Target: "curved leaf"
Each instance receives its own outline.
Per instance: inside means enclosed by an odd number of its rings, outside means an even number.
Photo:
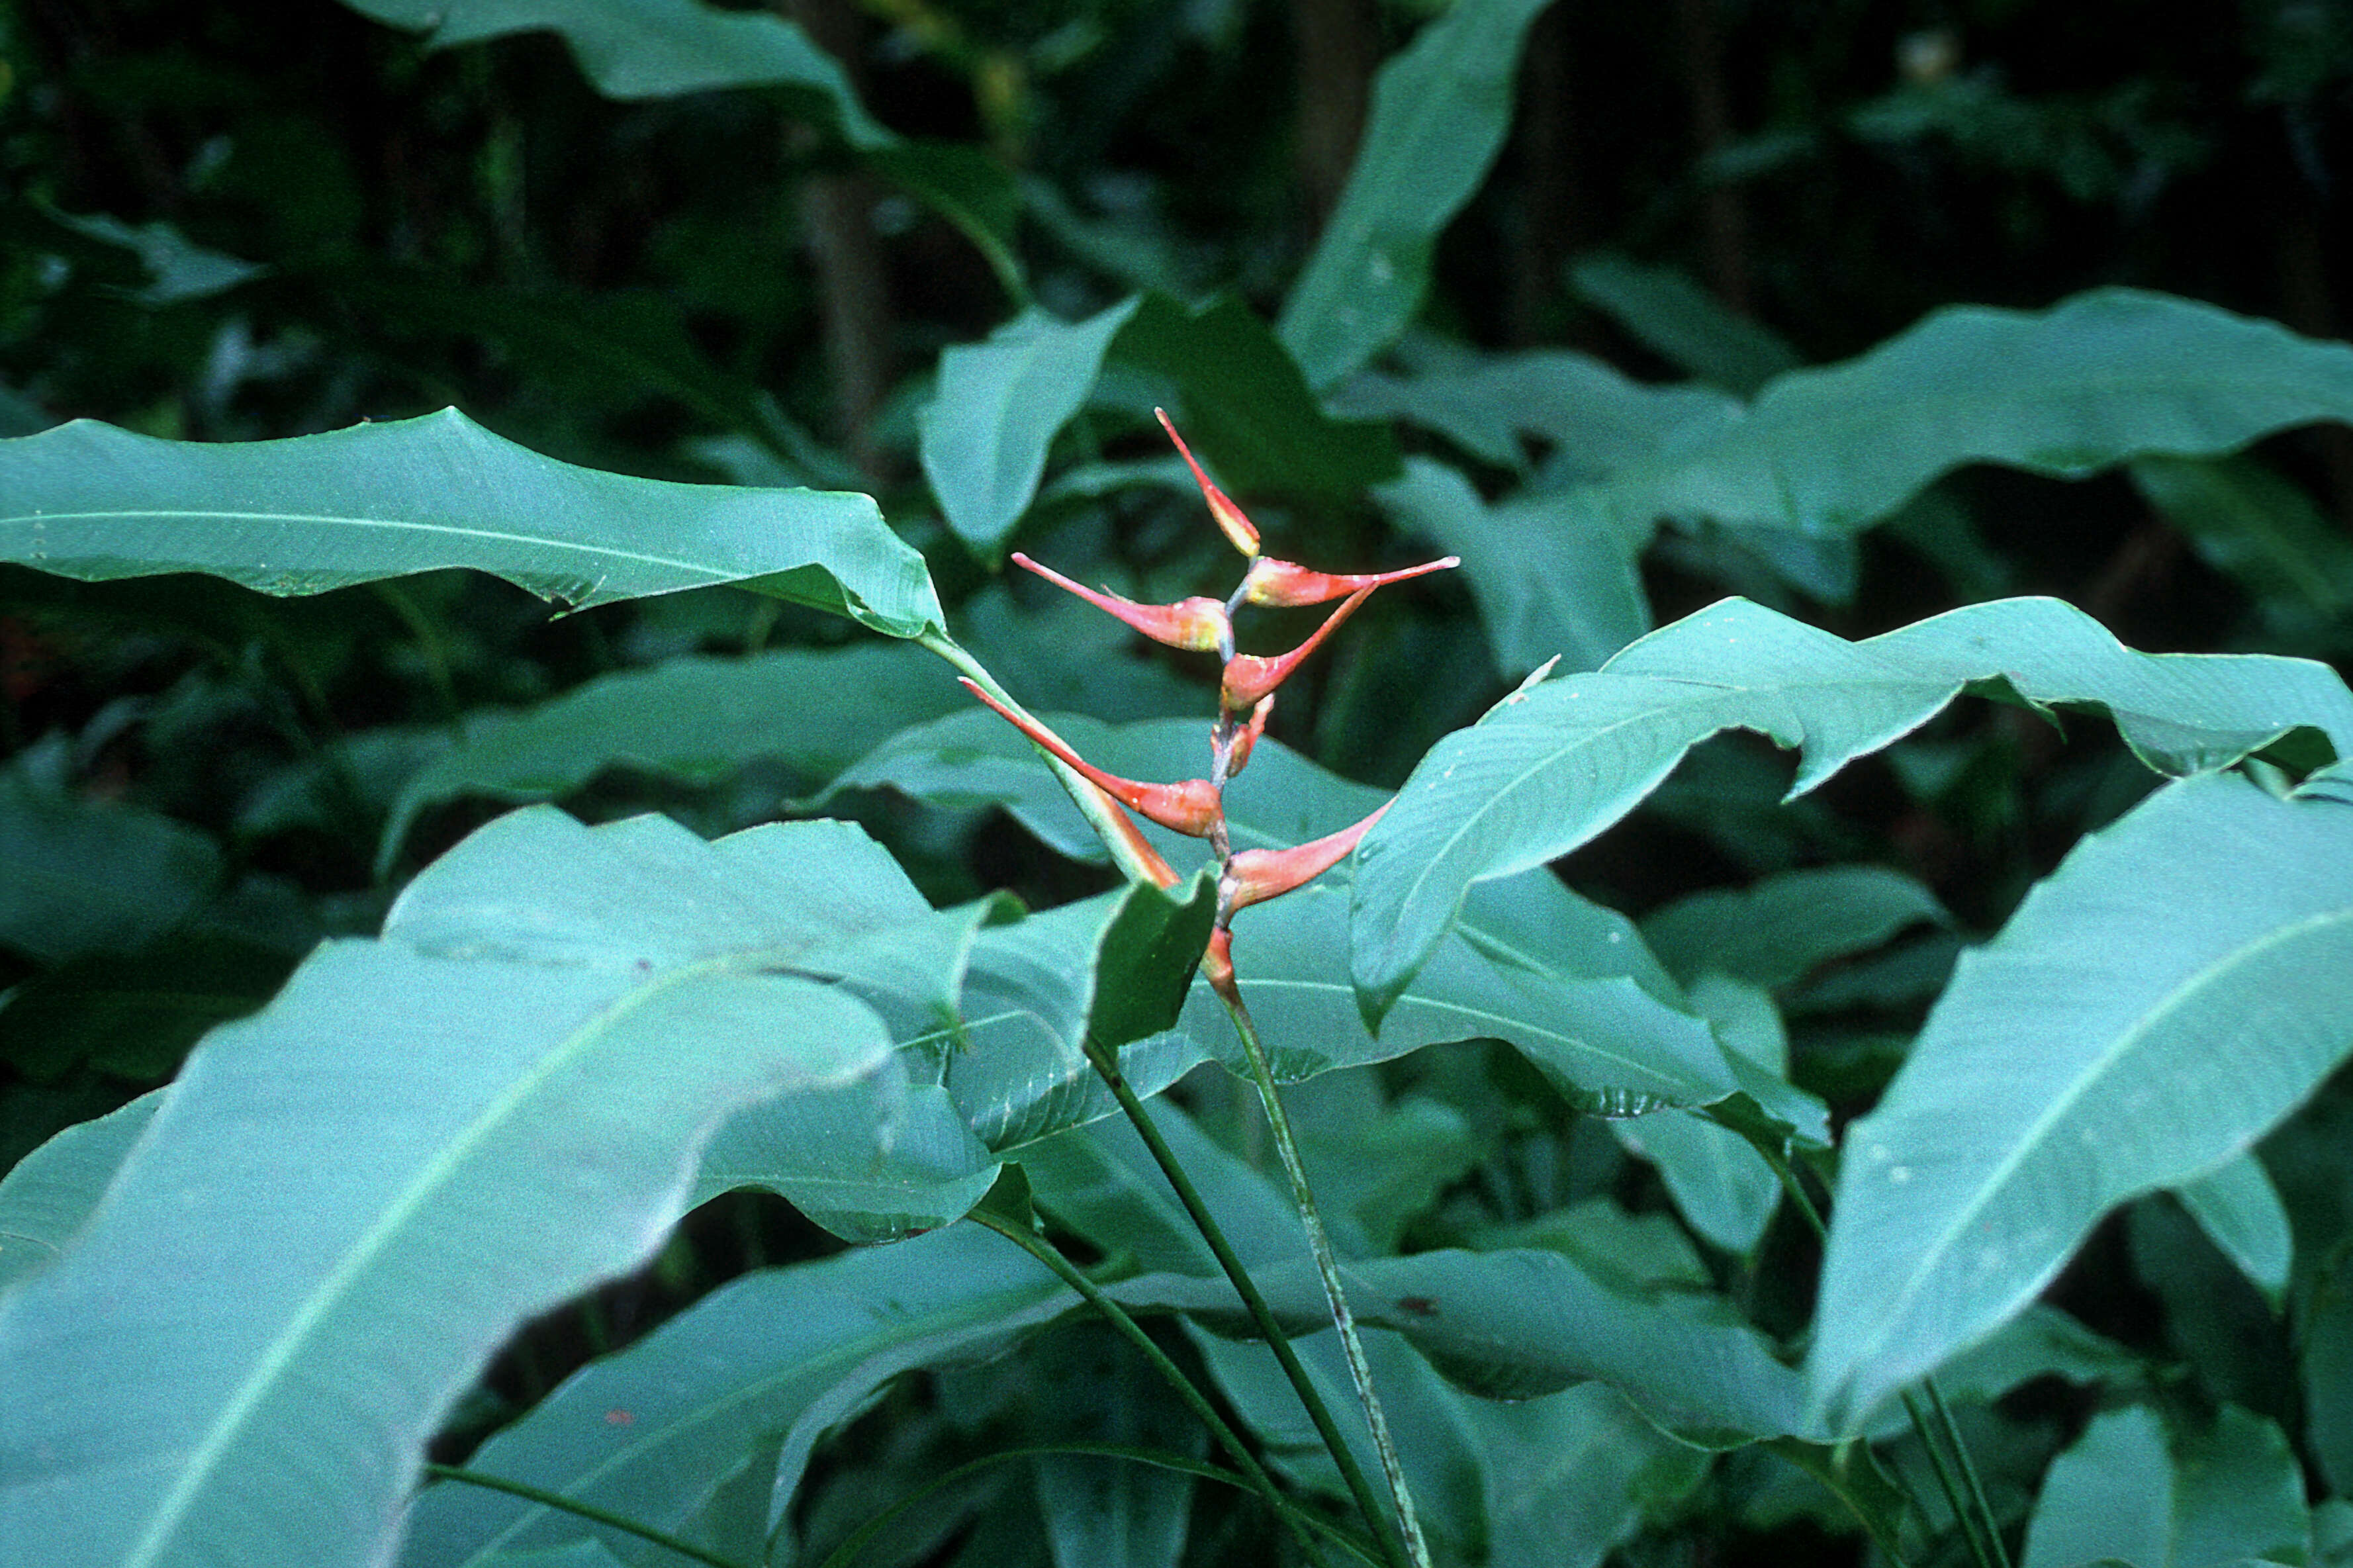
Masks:
[[[150,1091],[109,1115],[65,1129],[33,1151],[0,1177],[0,1290],[26,1279],[56,1261],[88,1222],[104,1191],[154,1115],[164,1090]]]
[[[1553,463],[1575,475],[1605,476],[1653,455],[1665,446],[1696,439],[1741,417],[1738,399],[1693,384],[1661,385],[1635,382],[1600,359],[1566,350],[1541,350],[1478,357],[1460,365],[1401,377],[1365,372],[1344,384],[1330,399],[1336,411],[1358,417],[1404,418],[1447,436],[1469,452],[1505,468],[1527,466],[1521,437],[1536,437],[1550,446]]]
[[[2293,1258],[2293,1240],[2289,1217],[2279,1194],[2260,1161],[2250,1152],[2176,1189],[2177,1197],[2208,1238],[2277,1310],[2285,1297]]]
[[[854,1250],[825,1260],[749,1274],[724,1286],[623,1352],[591,1364],[475,1452],[470,1466],[670,1531],[692,1531],[703,1545],[762,1562],[768,1507],[753,1508],[747,1540],[718,1540],[696,1525],[724,1489],[747,1488],[761,1503],[788,1501],[818,1439],[863,1409],[884,1381],[908,1368],[990,1353],[1018,1333],[1078,1305],[1067,1288],[1012,1243],[975,1226],[960,1226],[889,1247]],[[542,1504],[481,1489],[438,1484],[419,1495],[409,1510],[405,1568],[487,1568],[504,1552],[599,1538],[638,1562],[634,1541]]]
[[[1746,396],[1802,362],[1788,343],[1770,330],[1734,311],[1688,275],[1675,268],[1645,266],[1620,256],[1602,251],[1580,258],[1569,268],[1569,282],[1578,296],[1606,312],[1651,350],[1704,383]]]
[[[1624,472],[1610,483],[1614,503],[1635,515],[1699,514],[1723,522],[1850,533],[1890,514],[1939,475],[1969,462],[1995,462],[2071,479],[2140,457],[2219,457],[2283,427],[2353,417],[2353,345],[2304,339],[2277,325],[2187,300],[2131,289],[2104,288],[2036,314],[1972,306],[1941,310],[1858,359],[1831,367],[1789,371],[1767,384],[1738,425]]]
[[[924,475],[951,528],[971,546],[993,553],[1021,518],[1037,492],[1050,441],[1089,399],[1112,340],[1136,312],[1141,300],[1133,297],[1080,322],[1064,322],[1035,308],[997,330],[982,343],[952,347],[943,353],[935,393],[918,413],[919,455]]]
[[[1525,29],[1548,0],[1463,0],[1427,25],[1406,49],[1384,65],[1375,81],[1371,110],[1346,185],[1309,262],[1288,299],[1276,331],[1315,387],[1327,387],[1394,341],[1410,322],[1427,289],[1436,237],[1482,184],[1508,130]]]
[[[838,62],[814,46],[796,25],[767,13],[726,10],[694,0],[343,0],[350,7],[387,25],[428,34],[427,47],[441,48],[531,31],[554,31],[562,37],[586,76],[607,97],[626,100],[659,98],[725,88],[776,86],[800,89],[824,107],[834,131],[860,149],[888,144],[895,138],[871,120],[857,101]]]
[[[1472,883],[1535,868],[1583,844],[1621,817],[1662,782],[1692,745],[1727,728],[1753,729],[1804,753],[1791,796],[1811,790],[1849,762],[1909,732],[1978,682],[2039,704],[2076,704],[2105,710],[2144,762],[2173,774],[2222,766],[2308,726],[2325,735],[2338,755],[2353,755],[2353,695],[2325,665],[2268,657],[2134,654],[2081,612],[2055,600],[2022,599],[1972,605],[1855,644],[1741,600],[1727,600],[1641,639],[1598,672],[1567,676],[1518,694],[1430,750],[1400,791],[1397,806],[1368,832],[1356,853],[1355,978],[1370,1016],[1387,1007],[1438,942]]]
[[[1933,892],[1913,878],[1883,867],[1853,865],[1784,872],[1741,889],[1709,889],[1676,900],[1644,919],[1641,934],[1669,969],[1688,982],[1708,970],[1770,991],[1788,985],[1830,960],[1876,948],[1907,927],[1923,921],[1947,926],[1951,919]]]
[[[2079,1440],[2052,1462],[2028,1524],[2021,1568],[2070,1568],[2101,1557],[2126,1561],[2140,1568],[2206,1568],[2258,1559],[2280,1563],[2303,1561],[2310,1529],[2301,1471],[2287,1440],[2274,1424],[2234,1406],[2223,1406],[2211,1430],[2168,1433],[2156,1411],[2137,1405],[2095,1416]]]
[[[2353,1046],[2353,810],[2332,799],[2278,800],[2232,774],[2177,783],[2110,828],[2086,838],[2028,899],[1994,942],[1967,954],[1881,1104],[1849,1131],[1823,1270],[1810,1373],[1816,1404],[1844,1427],[2027,1305],[2104,1213],[2130,1197],[2214,1172],[2284,1117]]]
[[[379,864],[389,864],[419,813],[437,802],[470,793],[515,804],[556,798],[585,784],[607,767],[625,767],[689,783],[713,783],[757,758],[783,758],[813,781],[828,777],[907,723],[967,707],[968,701],[935,658],[905,645],[855,645],[830,650],[783,649],[741,658],[677,658],[655,667],[603,676],[513,717],[470,716],[464,742],[434,757],[407,779],[393,805],[380,845]]]
[[[196,570],[277,595],[299,595],[450,566],[486,571],[572,608],[718,584],[733,584],[848,616],[892,637],[915,637],[944,623],[923,559],[885,527],[871,499],[857,493],[752,489],[645,479],[565,464],[504,440],[454,411],[280,440],[228,444],[165,441],[85,420],[0,444],[0,558],[90,582]]]
[[[196,1051],[67,1257],[0,1301],[0,1510],[13,1548],[56,1564],[278,1563],[290,1540],[322,1565],[379,1561],[428,1435],[488,1356],[522,1320],[646,1258],[680,1210],[702,1144],[729,1113],[759,1099],[853,1080],[889,1059],[882,1020],[844,989],[776,969],[820,942],[931,914],[890,858],[855,829],[829,822],[757,829],[710,846],[658,817],[592,830],[540,809],[493,823],[423,874],[393,909],[383,939],[322,947],[261,1015],[218,1030]]]

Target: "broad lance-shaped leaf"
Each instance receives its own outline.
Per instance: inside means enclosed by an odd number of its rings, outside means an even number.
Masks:
[[[923,558],[885,527],[872,499],[857,493],[690,485],[575,468],[504,440],[453,410],[311,436],[248,443],[171,442],[84,420],[0,444],[0,558],[90,582],[192,570],[225,577],[268,594],[291,596],[443,567],[484,570],[571,608],[729,583],[847,616],[893,637],[915,637],[944,623]]]
[[[262,1014],[216,1031],[195,1054],[66,1257],[0,1301],[0,1516],[12,1548],[47,1564],[279,1563],[290,1540],[321,1565],[379,1562],[427,1436],[516,1323],[647,1258],[681,1208],[702,1145],[730,1113],[771,1096],[849,1083],[887,1063],[892,1044],[881,1017],[841,985],[788,973],[792,961],[857,935],[934,918],[891,858],[852,826],[828,821],[759,828],[709,845],[659,817],[590,829],[543,808],[501,818],[426,871],[394,907],[382,939],[322,947]]]
[[[839,63],[811,43],[797,26],[777,16],[729,10],[689,0],[346,0],[351,8],[390,26],[429,34],[427,45],[439,49],[533,30],[557,32],[599,93],[620,100],[660,98],[727,88],[777,87],[799,89],[823,105],[833,128],[849,142],[862,149],[884,146],[896,139],[869,117],[855,99]]]
[[[2278,325],[2175,297],[2104,288],[2035,314],[1971,306],[1943,309],[1856,360],[1827,368],[1789,371],[1767,384],[1741,420],[1702,443],[1674,447],[1615,477],[1607,487],[1614,507],[1631,515],[1694,514],[1725,522],[1848,533],[1890,514],[1939,475],[1970,462],[1995,462],[2071,479],[2145,456],[2218,457],[2291,426],[2353,419],[2353,346],[2303,338]]]
[[[1028,509],[1042,477],[1049,445],[1092,393],[1112,339],[1134,313],[1140,301],[1134,297],[1080,322],[1065,322],[1035,309],[999,328],[982,343],[952,347],[943,353],[936,392],[917,415],[920,464],[951,528],[974,548],[993,553]]]
[[[770,1512],[791,1499],[816,1441],[864,1409],[885,1380],[910,1368],[991,1354],[1020,1332],[1080,1305],[1069,1289],[1009,1241],[975,1226],[961,1226],[889,1247],[860,1249],[817,1262],[754,1272],[729,1283],[622,1353],[592,1363],[474,1453],[470,1466],[671,1531],[745,1563],[764,1561]],[[489,1568],[501,1552],[600,1539],[638,1563],[644,1544],[557,1510],[484,1489],[442,1484],[427,1489],[410,1507],[402,1568]]]
[[[437,802],[470,794],[516,804],[560,797],[610,768],[627,768],[691,784],[716,783],[753,761],[772,758],[790,763],[811,784],[826,780],[905,724],[962,709],[965,703],[949,672],[931,654],[906,644],[869,643],[833,649],[777,649],[742,658],[689,657],[607,675],[520,713],[468,715],[465,740],[417,770],[400,789],[380,841],[379,864],[389,867],[417,815]]]
[[[1445,931],[1472,883],[1526,870],[1573,850],[1617,821],[1662,782],[1693,744],[1728,728],[1755,730],[1803,753],[1791,797],[1813,789],[1846,763],[1916,729],[1973,684],[2037,703],[2103,709],[2143,762],[2175,775],[2224,766],[2301,730],[2316,731],[2338,756],[2353,755],[2353,695],[2325,665],[2274,657],[2134,654],[2084,613],[2052,599],[2018,599],[1971,605],[1855,644],[1737,598],[1718,604],[1637,641],[1598,672],[1567,676],[1513,695],[1472,727],[1447,737],[1424,758],[1356,855],[1355,978],[1369,1016],[1378,1017]]]
[[[153,1117],[164,1090],[153,1090],[109,1115],[63,1130],[0,1176],[0,1290],[23,1280],[55,1262],[88,1222],[103,1191]]]
[[[1437,236],[1481,185],[1508,129],[1521,46],[1526,28],[1547,0],[1464,0],[1425,26],[1408,48],[1383,66],[1375,83],[1370,118],[1339,203],[1286,303],[1277,331],[1314,386],[1324,389],[1364,363],[1409,326],[1427,289]]]
[[[1810,1373],[1815,1405],[1842,1430],[2030,1303],[2104,1213],[2138,1194],[2189,1182],[2238,1156],[2303,1100],[2353,1047],[2353,805],[2316,795],[2280,801],[2237,775],[2216,774],[2176,784],[2081,846],[2030,896],[1993,942],[1966,954],[1881,1104],[1848,1133],[1822,1277]]]
[[[2128,1562],[2139,1568],[2206,1568],[2231,1563],[2305,1561],[2311,1527],[2299,1463],[2285,1436],[2272,1423],[2235,1406],[2224,1405],[2210,1428],[2168,1432],[2156,1410],[2135,1405],[2094,1416],[2079,1440],[2052,1463],[2028,1525],[2021,1568],[2074,1568],[2099,1559]]]

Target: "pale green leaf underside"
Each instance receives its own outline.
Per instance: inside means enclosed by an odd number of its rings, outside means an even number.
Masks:
[[[2304,727],[2318,731],[2340,756],[2353,753],[2353,695],[2325,665],[2274,657],[2134,654],[2083,613],[2053,599],[2017,599],[1971,605],[1861,642],[1849,642],[1741,599],[1728,600],[1642,638],[1598,671],[1548,681],[1500,705],[1475,726],[1445,738],[1413,771],[1394,809],[1366,835],[1355,858],[1354,976],[1372,1012],[1394,999],[1448,927],[1472,883],[1525,870],[1567,853],[1615,823],[1662,782],[1693,744],[1725,729],[1751,729],[1803,752],[1793,795],[1925,723],[1969,686],[1983,683],[2040,703],[2105,710],[2144,762],[2176,775],[2225,766]]]
[[[2302,338],[2279,326],[2176,297],[2105,288],[2035,313],[1968,306],[1942,309],[1858,359],[1828,368],[1788,371],[1766,384],[1742,421],[1630,468],[1609,482],[1612,503],[1630,515],[1694,514],[1726,522],[1830,533],[1852,531],[1889,514],[1939,475],[1969,462],[1993,462],[2072,479],[2143,456],[2219,457],[2283,427],[2353,417],[2353,346]]]
[[[246,443],[172,442],[84,420],[0,444],[0,558],[85,581],[200,571],[275,595],[301,595],[446,567],[485,571],[572,608],[729,583],[847,616],[887,635],[910,637],[942,625],[943,616],[921,557],[885,527],[871,498],[855,493],[690,485],[583,468],[537,455],[449,411],[300,437]]]
[[[105,1117],[65,1129],[30,1153],[0,1178],[0,1289],[17,1283],[54,1262],[87,1223],[104,1189],[153,1116],[163,1090],[153,1090]]]
[[[1826,1254],[1810,1373],[1816,1404],[1845,1427],[2026,1306],[2105,1211],[2137,1194],[2196,1180],[2238,1156],[2300,1102],[2353,1045],[2353,814],[2333,799],[2277,800],[2237,775],[2216,774],[2178,783],[2110,828],[2087,838],[2029,898],[1995,942],[1967,954],[1881,1104],[1850,1130]]]

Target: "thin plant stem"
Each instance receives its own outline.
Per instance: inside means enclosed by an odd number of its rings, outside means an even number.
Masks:
[[[1111,1089],[1265,1339],[1370,1528],[1380,1540],[1392,1568],[1410,1568],[1400,1541],[1395,1539],[1392,1522],[1281,1325],[1170,1147],[1110,1056],[1090,1042],[1086,1054]]]
[[[1932,1379],[1922,1380],[1944,1420],[1946,1434],[1968,1479],[1967,1496],[1917,1400],[1908,1390],[1900,1396],[1916,1435],[1927,1455],[1933,1471],[1974,1561],[1983,1568],[2010,1568],[1995,1521],[1957,1430]],[[1784,1152],[1761,1138],[1748,1140],[1772,1167],[1795,1206],[1820,1241],[1827,1244],[1827,1226]]]
[[[737,1561],[709,1551],[658,1529],[546,1489],[483,1472],[458,1467],[427,1463],[424,1472],[435,1479],[506,1493],[631,1535],[711,1568],[749,1568]]]
[[[2001,1538],[2000,1523],[1992,1510],[1967,1445],[1934,1377],[1922,1380],[1931,1407],[1949,1444],[1971,1500],[1983,1527],[1995,1568],[2010,1568],[2010,1560]]]
[[[1025,1447],[997,1451],[952,1468],[897,1500],[850,1534],[825,1558],[819,1568],[848,1568],[871,1539],[902,1513],[945,1487],[989,1467],[1015,1459],[1054,1457],[1107,1458],[1142,1464],[1247,1489],[1242,1477],[1198,1460],[1157,1450],[1107,1444],[1071,1443]],[[1307,1526],[1345,1549],[1364,1563],[1378,1568],[1378,1560],[1349,1532],[1303,1510],[1298,1517]]]
[[[1330,1243],[1262,1043],[1248,1008],[1237,992],[1223,997],[1241,1042],[1271,1128],[1278,1157],[1289,1179],[1326,1300],[1392,1500],[1408,1556],[1416,1568],[1430,1568],[1431,1561],[1409,1485],[1377,1392]]]
[[[1312,1563],[1323,1562],[1315,1544],[1254,1454],[1184,1371],[1167,1355],[1124,1308],[1103,1292],[1094,1281],[1046,1240],[1001,1215],[976,1208],[965,1216],[1014,1242],[1055,1273],[1136,1348],[1172,1387],[1178,1398],[1210,1432],[1281,1522],[1290,1531]]]

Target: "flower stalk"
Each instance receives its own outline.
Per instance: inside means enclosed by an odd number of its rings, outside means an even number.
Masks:
[[[1234,963],[1232,922],[1238,911],[1303,887],[1348,856],[1388,805],[1335,834],[1283,849],[1233,849],[1221,801],[1225,785],[1246,765],[1269,721],[1276,690],[1379,586],[1455,566],[1454,556],[1383,574],[1327,574],[1261,555],[1258,529],[1202,468],[1164,412],[1155,412],[1190,468],[1218,528],[1251,563],[1228,600],[1196,595],[1167,605],[1146,605],[1082,585],[1021,553],[1014,562],[1115,616],[1148,638],[1187,651],[1216,652],[1222,663],[1208,776],[1164,784],[1127,779],[1098,768],[1012,700],[967,656],[951,659],[967,673],[964,684],[1044,752],[1128,876],[1166,888],[1178,879],[1126,813],[1131,810],[1170,830],[1208,840],[1219,871],[1217,910],[1200,966],[1203,977],[1224,1003],[1238,1034],[1296,1205],[1389,1493],[1390,1510],[1378,1509],[1317,1394],[1240,1264],[1219,1244],[1213,1219],[1192,1200],[1186,1205],[1265,1334],[1376,1531],[1389,1543],[1398,1568],[1430,1568],[1429,1551],[1356,1326],[1336,1261]],[[1335,600],[1342,602],[1303,642],[1284,655],[1266,657],[1236,652],[1231,616],[1242,605],[1296,607]],[[1188,1189],[1110,1056],[1091,1045],[1087,1054],[1183,1196]]]

